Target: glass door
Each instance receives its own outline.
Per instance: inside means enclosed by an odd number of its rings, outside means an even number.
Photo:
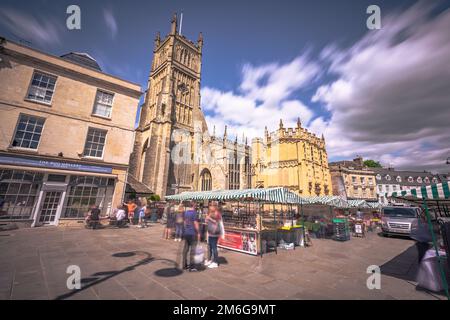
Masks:
[[[56,217],[57,213],[61,200],[62,192],[60,191],[46,191],[43,197],[43,201],[41,209],[39,221],[44,224],[54,225],[56,221]]]

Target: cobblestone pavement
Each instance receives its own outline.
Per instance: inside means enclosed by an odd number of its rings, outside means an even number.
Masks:
[[[443,296],[417,289],[414,281],[416,254],[413,241],[395,238],[383,238],[372,232],[366,239],[355,238],[347,242],[314,239],[312,247],[267,254],[262,258],[220,249],[221,265],[218,269],[207,269],[203,271],[182,273],[175,268],[180,264],[181,243],[161,239],[162,226],[158,224],[144,229],[133,228],[90,230],[79,228],[48,227],[0,232],[0,299],[245,299],[443,299]],[[380,265],[382,270],[381,290],[368,290],[366,286],[367,275],[366,270],[369,265]],[[69,290],[66,285],[68,276],[66,272],[68,265],[77,265],[81,267],[82,290]]]

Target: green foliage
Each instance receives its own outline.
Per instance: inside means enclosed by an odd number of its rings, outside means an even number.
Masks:
[[[380,168],[382,167],[380,163],[379,162],[374,160],[369,159],[364,161],[364,165],[371,168]]]
[[[159,195],[155,194],[147,198],[148,201],[152,202],[156,201],[160,201],[161,199]]]

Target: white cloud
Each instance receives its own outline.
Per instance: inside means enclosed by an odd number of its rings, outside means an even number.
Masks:
[[[53,18],[34,15],[34,16],[9,8],[0,8],[0,24],[2,24],[16,37],[36,45],[53,45],[61,43],[61,34],[64,27]]]
[[[116,36],[118,32],[118,25],[115,17],[111,9],[104,9],[103,11],[103,15],[105,23],[107,27],[111,34],[111,37],[114,39]]]
[[[324,127],[330,154],[336,157],[351,157],[357,153],[370,158],[379,159],[386,164],[391,164],[400,168],[446,170],[445,160],[450,154],[450,106],[450,71],[450,10],[445,11],[436,16],[431,15],[433,5],[420,2],[403,13],[384,18],[382,30],[370,31],[359,41],[348,50],[330,54],[329,50],[323,53],[322,57],[331,61],[330,71],[338,76],[337,80],[319,87],[311,101],[324,103],[332,115],[330,121],[316,120],[315,126]]]
[[[350,159],[359,154],[402,169],[411,169],[448,171],[445,161],[450,155],[450,68],[450,9],[437,15],[432,4],[420,2],[403,12],[383,16],[382,30],[370,31],[352,46],[341,50],[332,44],[324,48],[316,62],[304,55],[285,64],[273,63],[257,66],[246,64],[242,69],[242,80],[237,91],[224,92],[209,87],[202,89],[202,107],[208,114],[207,120],[211,127],[216,124],[216,134],[222,134],[224,125],[228,123],[229,133],[240,136],[244,131],[249,137],[262,136],[266,125],[273,131],[282,117],[286,126],[295,126],[296,119],[300,116],[304,125],[312,132],[325,135],[329,157],[333,159]],[[327,116],[318,115],[309,107],[294,97],[300,90],[315,85],[323,70],[328,71],[335,80],[321,84],[311,98],[312,102],[322,104],[328,112]]]
[[[242,80],[237,93],[231,91],[225,92],[212,88],[206,87],[202,89],[202,108],[208,113],[207,120],[211,131],[213,126],[216,125],[216,134],[222,134],[224,125],[228,124],[228,131],[231,136],[237,135],[240,140],[243,133],[250,138],[263,135],[265,125],[271,130],[275,129],[278,124],[279,119],[283,119],[285,126],[294,126],[299,116],[305,125],[310,122],[314,115],[313,111],[299,100],[292,97],[295,93],[311,84],[319,73],[319,66],[308,60],[306,56],[301,56],[285,64],[273,63],[255,67],[247,63],[242,69]]]

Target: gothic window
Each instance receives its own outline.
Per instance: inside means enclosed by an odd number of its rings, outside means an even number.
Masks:
[[[204,169],[201,174],[201,191],[208,191],[212,190],[212,177],[210,172],[208,169]]]
[[[240,166],[236,152],[235,152],[232,157],[230,157],[228,172],[228,189],[233,190],[239,189],[240,187]]]
[[[245,174],[247,182],[247,188],[251,188],[251,167],[250,158],[251,157],[247,156],[245,158]]]

